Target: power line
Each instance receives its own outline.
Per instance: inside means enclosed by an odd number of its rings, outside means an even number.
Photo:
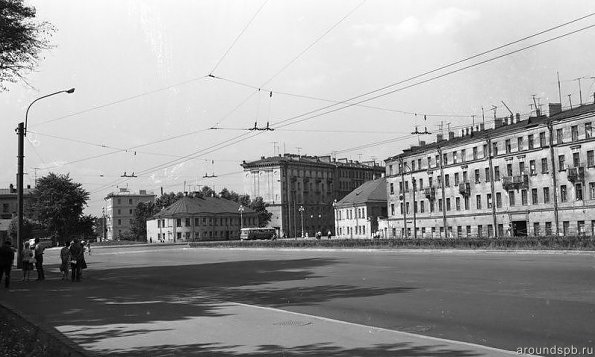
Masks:
[[[236,43],[239,39],[244,33],[256,17],[261,11],[268,2],[270,0],[267,0],[263,2],[263,3],[260,7],[245,26],[234,40],[227,50],[219,60],[211,71],[211,74],[215,72],[215,71],[223,60],[235,45]]]

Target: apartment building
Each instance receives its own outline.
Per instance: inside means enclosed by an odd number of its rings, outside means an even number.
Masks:
[[[521,120],[519,115],[495,119],[494,128],[489,129],[479,126],[462,130],[458,136],[451,132],[447,140],[438,136],[438,142],[412,147],[386,161],[388,219],[381,221],[381,230],[386,237],[459,237],[476,236],[485,237],[561,235],[593,235],[595,230],[595,170],[593,126],[595,119],[595,104],[584,105],[562,112],[560,104],[551,103],[548,116],[542,115]]]
[[[122,188],[117,192],[109,193],[104,200],[106,201],[105,208],[106,240],[119,239],[129,233],[131,228],[131,223],[134,218],[136,207],[140,202],[154,202],[156,197],[153,193],[149,193],[145,190],[141,190],[137,193],[129,191],[127,188]]]
[[[335,210],[336,232],[336,236],[340,238],[369,238],[374,237],[378,230],[378,218],[386,218],[387,214],[386,183],[386,178],[381,178],[374,180],[365,182],[334,205]]]
[[[171,205],[165,208],[147,221],[147,239],[148,243],[218,240],[239,240],[241,227],[258,227],[258,216],[256,212],[245,206],[241,214],[239,210],[240,204],[230,200],[211,197],[183,197]]]
[[[329,156],[314,156],[286,154],[272,157],[263,157],[259,160],[248,162],[244,161],[242,165],[244,169],[244,192],[248,194],[253,198],[260,196],[268,205],[267,210],[273,214],[268,226],[276,228],[279,236],[292,237],[306,235],[313,236],[317,231],[335,233],[334,213],[332,203],[340,200],[363,183],[383,176],[385,168],[374,161],[362,162],[344,159],[334,159]]]

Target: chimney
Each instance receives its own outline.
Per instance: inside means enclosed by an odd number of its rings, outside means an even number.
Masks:
[[[521,115],[518,113],[516,113],[516,121],[519,122],[521,121]]]
[[[438,135],[437,133],[437,142],[439,142],[443,140],[443,134],[439,133]]]
[[[420,141],[420,146],[425,146],[426,145],[426,141]]]
[[[15,191],[14,186],[15,185],[11,184],[9,186],[9,192],[12,193]]]
[[[450,140],[454,139],[455,135],[455,133],[453,132],[449,132],[449,140]]]
[[[503,126],[504,125],[503,122],[502,118],[495,118],[495,128],[498,128]]]
[[[559,113],[563,110],[562,109],[561,103],[549,103],[549,115],[550,117]]]
[[[515,123],[514,118],[515,117],[511,114],[509,118],[510,122],[510,124],[511,124]]]

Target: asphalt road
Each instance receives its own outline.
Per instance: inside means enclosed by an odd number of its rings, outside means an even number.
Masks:
[[[15,282],[10,304],[18,309],[23,309],[44,323],[54,326],[83,346],[94,346],[95,350],[115,354],[113,343],[132,335],[139,336],[150,329],[142,324],[160,322],[163,334],[186,330],[184,326],[175,324],[198,317],[233,316],[232,311],[221,310],[221,306],[230,309],[246,306],[265,308],[262,313],[294,312],[300,314],[284,320],[286,325],[309,325],[304,316],[318,316],[326,319],[464,342],[514,351],[521,347],[560,346],[593,347],[595,326],[595,254],[563,254],[395,251],[245,250],[184,248],[170,247],[93,248],[93,255],[87,258],[89,266],[80,283],[58,280],[56,250],[47,250],[45,260],[51,273],[47,282]],[[310,355],[380,355],[372,350],[363,353],[354,347],[340,352],[321,349],[302,351]],[[329,324],[323,333],[336,334],[352,325]],[[462,353],[418,353],[411,350],[396,355],[466,355]],[[297,341],[306,329],[296,328],[290,332]],[[86,333],[97,326],[111,326],[102,330]],[[112,341],[112,345],[101,346],[102,339]],[[179,351],[170,346],[160,351]],[[302,342],[313,337],[305,333]],[[15,270],[13,280],[21,273]],[[235,343],[241,345],[236,333]],[[150,350],[138,351],[151,355]]]

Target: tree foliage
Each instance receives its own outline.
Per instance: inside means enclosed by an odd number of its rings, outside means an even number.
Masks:
[[[251,201],[249,207],[257,212],[258,224],[259,227],[266,227],[270,221],[273,213],[267,211],[266,207],[269,205],[264,202],[263,197],[257,197]]]
[[[58,175],[51,173],[38,180],[37,185],[33,193],[33,210],[36,220],[42,224],[49,233],[56,236],[58,242],[63,242],[71,237],[71,235],[78,235],[93,234],[93,218],[89,216],[83,216],[83,210],[89,198],[89,193],[83,189],[81,184],[72,181],[68,174],[64,175]]]
[[[131,233],[133,240],[139,240],[146,241],[147,234],[146,227],[146,222],[149,218],[158,213],[161,208],[167,207],[168,206],[159,207],[158,205],[163,203],[173,198],[167,194],[165,194],[157,199],[157,203],[151,202],[141,202],[137,204],[131,226]]]
[[[36,11],[35,8],[24,5],[23,0],[0,0],[0,91],[7,90],[6,83],[13,83],[21,80],[25,82],[24,75],[34,70],[37,66],[40,56],[41,51],[50,48],[49,39],[55,30],[53,26],[47,22],[35,22]]]

